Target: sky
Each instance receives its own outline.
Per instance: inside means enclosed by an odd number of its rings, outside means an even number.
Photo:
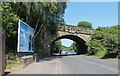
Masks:
[[[67,24],[76,25],[79,23],[77,22],[83,21],[87,21],[93,24],[93,28],[96,28],[98,26],[111,26],[117,24],[118,24],[118,3],[116,2],[70,2],[66,4],[68,5],[66,6],[68,6],[66,10],[65,11],[65,16],[64,14],[65,21]]]
[[[95,28],[97,28],[99,26],[103,27],[117,25],[118,23],[118,3],[116,2],[68,2],[67,5],[67,7],[65,11],[64,18],[66,23],[72,25],[76,26],[79,23],[77,22],[83,21],[87,21],[91,23],[92,23],[92,27]],[[71,45],[72,41],[67,40],[69,39],[65,40],[67,39],[63,40],[65,39],[61,40],[63,45],[69,47]]]
[[[75,41],[68,39],[61,39],[62,45],[69,47],[71,46],[71,44]]]

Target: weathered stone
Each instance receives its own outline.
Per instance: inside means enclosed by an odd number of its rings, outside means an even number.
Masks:
[[[32,54],[31,56],[25,56],[21,57],[21,62],[25,64],[25,66],[30,64],[35,61],[34,60],[33,55]]]

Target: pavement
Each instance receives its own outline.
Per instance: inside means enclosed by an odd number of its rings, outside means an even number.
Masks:
[[[113,61],[105,59],[99,59],[94,57],[90,57],[82,55],[72,55],[70,56],[56,56],[48,57],[44,59],[39,62],[35,62],[29,65],[28,66],[21,69],[19,70],[13,71],[9,74],[118,74],[118,63],[117,61]]]

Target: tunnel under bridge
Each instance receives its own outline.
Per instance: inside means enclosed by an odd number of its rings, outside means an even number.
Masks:
[[[87,48],[88,48],[86,44],[86,41],[83,39],[75,35],[65,35],[58,37],[54,40],[51,42],[51,56],[53,53],[53,49],[55,45],[55,43],[57,40],[64,39],[69,39],[74,41],[75,43],[76,41],[76,46],[78,50],[77,53],[77,55],[84,54],[88,53],[87,52]]]

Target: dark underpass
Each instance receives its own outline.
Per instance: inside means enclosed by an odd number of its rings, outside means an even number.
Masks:
[[[75,43],[76,41],[76,46],[78,50],[77,55],[84,54],[88,53],[87,52],[87,48],[88,48],[86,45],[86,41],[79,37],[74,35],[65,35],[60,37],[59,37],[52,41],[51,44],[51,55],[53,55],[53,47],[55,46],[55,42],[58,40],[63,39],[69,39],[74,41]]]

